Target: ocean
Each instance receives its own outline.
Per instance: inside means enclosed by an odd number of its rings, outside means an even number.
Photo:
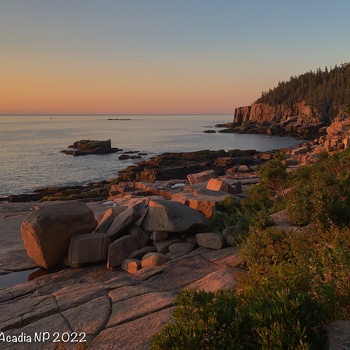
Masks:
[[[35,189],[52,186],[61,186],[82,184],[115,178],[118,171],[140,160],[119,160],[119,153],[104,155],[92,155],[76,157],[63,154],[59,151],[65,149],[75,141],[83,139],[105,140],[111,139],[113,147],[117,147],[127,151],[139,151],[148,154],[143,158],[147,158],[166,152],[178,152],[204,150],[254,149],[264,151],[285,147],[295,147],[301,141],[286,137],[270,137],[266,135],[243,135],[227,133],[202,133],[206,130],[213,129],[215,124],[232,122],[233,115],[97,115],[0,115],[0,196],[6,196],[10,194],[29,193]]]

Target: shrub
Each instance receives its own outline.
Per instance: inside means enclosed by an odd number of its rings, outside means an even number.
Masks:
[[[327,319],[331,321],[341,317],[350,317],[350,228],[342,229],[336,226],[319,234],[316,230],[305,232],[285,232],[273,227],[263,230],[251,230],[242,247],[241,253],[244,262],[248,268],[249,272],[242,282],[242,288],[259,285],[265,281],[276,284],[283,283],[288,286],[295,286],[299,291],[311,294],[315,300],[324,305],[327,313]]]
[[[339,226],[350,224],[350,176],[348,172],[350,165],[350,154],[347,150],[343,152],[322,159],[314,165],[309,167],[302,167],[296,171],[291,173],[290,180],[293,184],[293,190],[286,195],[285,203],[290,223],[297,225],[305,225],[313,222],[320,230],[328,229],[333,224]]]
[[[273,159],[268,162],[262,167],[259,170],[259,174],[262,182],[266,187],[275,192],[279,192],[283,189],[285,182],[287,178],[287,170],[286,172],[287,166],[283,163],[284,155],[278,152],[274,154]]]
[[[322,325],[325,320],[325,316],[324,307],[309,294],[298,290],[293,285],[293,288],[267,283],[249,289],[244,296],[247,303],[247,311],[250,317],[259,347],[256,348],[268,350],[283,349],[321,349],[326,338],[322,335]]]
[[[194,349],[192,350],[227,349],[256,349],[248,332],[251,328],[248,322],[242,322],[242,316],[236,311],[239,301],[237,295],[234,290],[220,291],[213,293],[209,292],[188,290],[184,292],[176,297],[176,306],[173,314],[174,322],[167,325],[158,333],[153,336],[152,341],[152,349],[172,350]]]
[[[210,230],[216,232],[221,233],[224,229],[237,224],[237,218],[235,215],[224,212],[215,212],[210,219]]]
[[[234,290],[220,291],[209,293],[202,291],[197,292],[190,290],[184,292],[176,298],[176,306],[173,314],[174,322],[167,325],[158,333],[152,337],[152,350],[199,349],[213,350],[242,349],[246,350],[265,349],[319,349],[325,339],[321,335],[321,328],[324,317],[323,307],[308,294],[302,293],[280,286],[273,286],[265,284],[240,294]]]
[[[242,229],[246,228],[246,223],[245,218],[242,212],[241,205],[238,203],[236,198],[232,197],[228,197],[219,203],[218,204],[218,211],[214,213],[210,219],[210,229],[221,234],[224,229],[235,225],[239,225]]]

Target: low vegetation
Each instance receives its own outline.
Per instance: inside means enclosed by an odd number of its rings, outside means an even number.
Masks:
[[[337,319],[350,318],[350,151],[344,151],[331,156],[321,155],[317,164],[288,173],[283,163],[283,155],[278,155],[260,170],[261,181],[252,188],[246,200],[239,205],[233,201],[222,202],[222,212],[214,215],[211,226],[219,231],[228,226],[237,225],[247,233],[240,238],[241,252],[247,273],[242,275],[235,289],[211,293],[187,290],[176,298],[174,321],[153,337],[152,349],[321,349],[325,340],[323,325]],[[274,227],[269,214],[285,209],[290,224],[301,226],[298,230],[282,230]]]

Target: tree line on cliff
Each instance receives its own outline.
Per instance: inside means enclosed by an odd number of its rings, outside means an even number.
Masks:
[[[343,63],[343,64],[328,68],[326,67],[322,71],[319,67],[316,71],[312,71],[296,76],[291,76],[288,81],[280,81],[276,87],[263,92],[261,96],[257,99],[255,103],[265,103],[271,105],[284,104],[289,106],[304,101],[309,105],[316,107],[322,106],[328,111],[331,118],[336,114],[341,106],[350,106],[350,63]]]

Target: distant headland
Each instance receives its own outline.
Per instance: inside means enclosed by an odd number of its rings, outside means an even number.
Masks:
[[[277,87],[264,92],[256,101],[249,106],[235,108],[233,123],[226,124],[228,128],[218,132],[257,133],[272,135],[289,136],[305,139],[313,139],[324,135],[327,127],[337,118],[350,113],[350,63],[345,63],[333,68],[319,69],[307,72],[298,76],[293,76],[287,81],[278,82]]]

